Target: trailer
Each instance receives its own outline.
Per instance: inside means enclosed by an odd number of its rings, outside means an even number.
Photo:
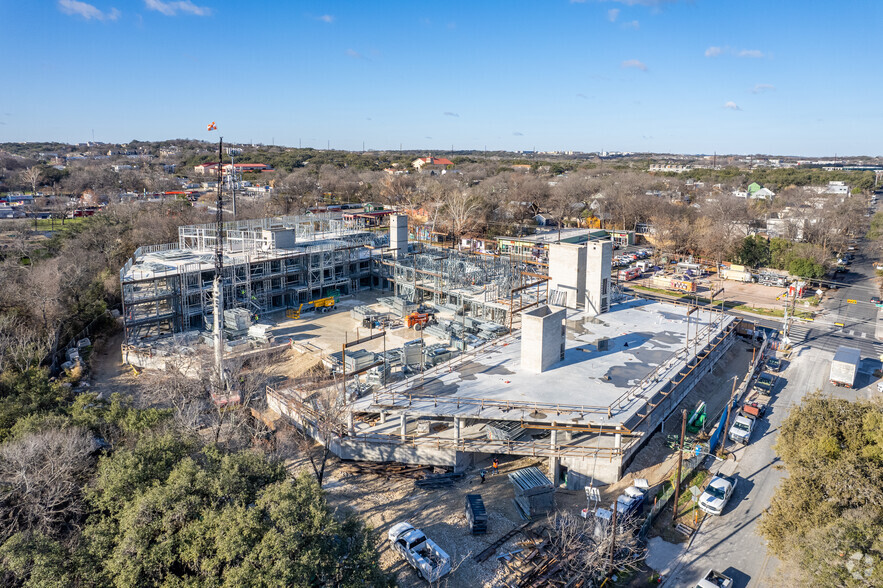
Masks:
[[[854,386],[861,359],[859,349],[844,346],[840,346],[836,352],[831,364],[830,377],[831,383],[837,386],[844,386],[851,389]]]
[[[753,282],[753,275],[749,269],[743,265],[733,264],[726,265],[722,264],[719,269],[719,275],[724,279],[742,282]]]

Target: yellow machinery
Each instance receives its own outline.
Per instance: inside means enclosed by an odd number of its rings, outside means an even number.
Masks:
[[[297,309],[288,309],[286,312],[286,317],[290,319],[300,319],[304,306],[311,306],[318,312],[328,312],[334,309],[337,299],[333,296],[329,296],[327,297],[318,299],[305,303],[300,304]]]

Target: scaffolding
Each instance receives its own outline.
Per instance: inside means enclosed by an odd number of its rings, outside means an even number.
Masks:
[[[395,295],[414,303],[428,302],[440,306],[445,306],[480,319],[508,326],[513,305],[511,295],[525,285],[525,276],[530,276],[527,265],[509,258],[461,252],[445,248],[427,247],[420,251],[403,258],[382,257],[377,259],[377,274],[390,282]],[[546,296],[542,293],[526,292],[521,296],[527,296],[534,305]]]
[[[222,288],[225,309],[243,308],[256,315],[292,307],[324,295],[333,290],[348,294],[372,285],[372,249],[385,241],[386,235],[377,235],[364,229],[360,221],[345,221],[327,214],[249,220],[224,223]],[[178,243],[140,247],[120,271],[127,340],[129,344],[177,332],[204,328],[212,321],[214,268],[212,250],[216,241],[216,224],[180,226]]]

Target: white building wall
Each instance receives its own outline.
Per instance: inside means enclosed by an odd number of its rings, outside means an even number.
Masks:
[[[575,309],[584,303],[585,295],[586,265],[586,246],[568,243],[551,243],[549,247],[549,287],[550,295],[553,290],[565,294],[564,306]]]
[[[565,328],[564,323],[566,312],[563,308],[557,311],[545,305],[529,311],[522,312],[521,353],[521,369],[534,373],[541,373],[563,358],[565,341]]]
[[[613,255],[613,244],[609,241],[597,241],[586,244],[586,311],[591,314],[598,315],[609,311],[610,306],[612,261]]]
[[[408,244],[408,217],[405,215],[390,215],[390,248],[396,258],[407,256]]]

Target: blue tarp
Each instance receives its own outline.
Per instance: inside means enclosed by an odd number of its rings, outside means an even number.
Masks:
[[[714,453],[718,442],[719,441],[724,429],[728,420],[728,414],[730,406],[726,406],[718,426],[709,439],[709,453]],[[736,404],[735,399],[732,404],[734,408]]]

